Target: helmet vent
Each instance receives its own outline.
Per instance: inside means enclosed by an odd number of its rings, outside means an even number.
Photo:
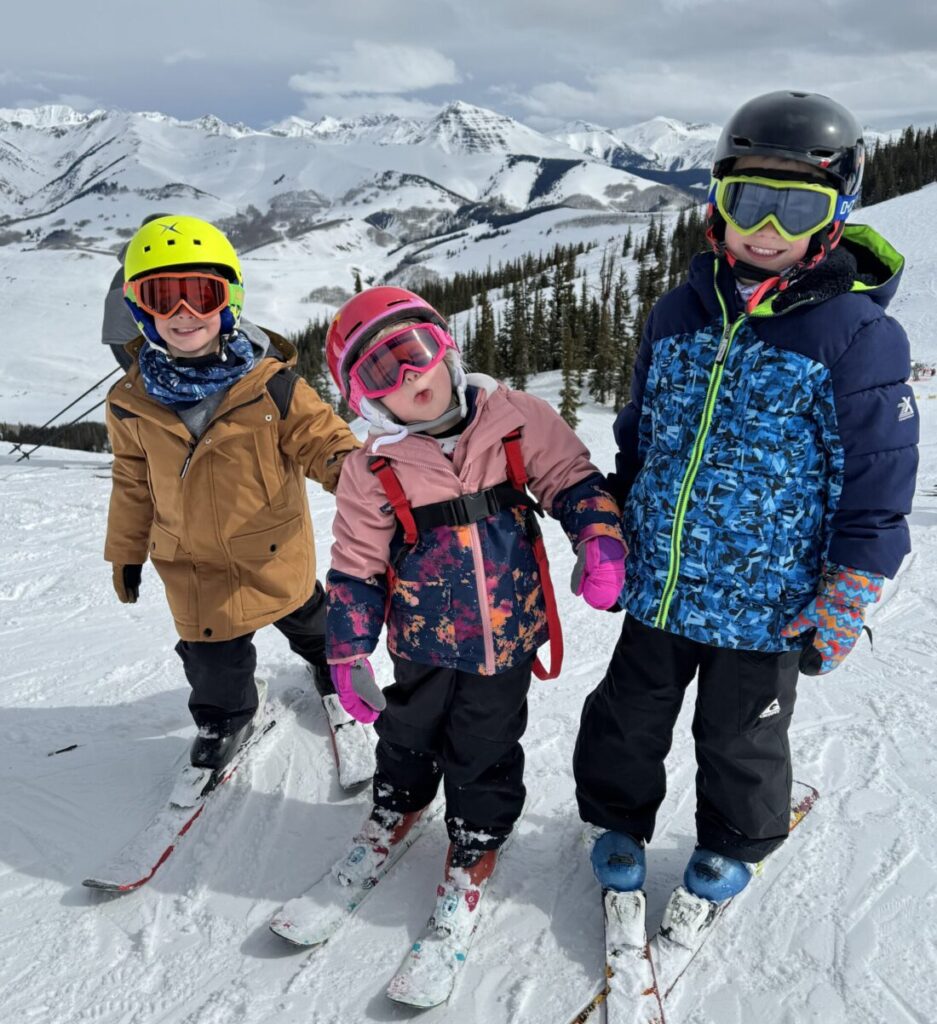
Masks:
[[[740,136],[733,136],[733,144],[738,147],[746,147],[751,148],[752,144],[750,139]]]
[[[837,151],[825,148],[814,148],[808,151],[811,156],[821,158],[833,158],[836,154]]]
[[[387,304],[388,308],[408,302],[410,298],[404,298],[392,301]]]
[[[167,245],[170,246],[174,246],[175,244],[175,240],[173,239],[168,239],[167,241]]]
[[[146,245],[145,247],[144,245],[144,252],[149,252],[151,251],[151,247],[150,245]]]
[[[201,245],[201,240],[199,239],[193,239],[193,244],[199,246]]]

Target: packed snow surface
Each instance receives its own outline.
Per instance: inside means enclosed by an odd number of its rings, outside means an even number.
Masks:
[[[383,989],[431,911],[447,845],[442,823],[434,823],[339,936],[311,955],[268,933],[267,922],[282,903],[304,890],[336,860],[368,809],[368,789],[349,796],[337,785],[322,706],[313,695],[295,700],[308,675],[275,630],[258,633],[259,665],[275,699],[294,701],[250,767],[239,773],[148,887],[131,896],[104,898],[80,886],[166,799],[194,732],[186,708],[187,691],[160,582],[147,565],[138,605],[118,605],[101,555],[110,482],[107,457],[54,450],[28,464],[0,461],[0,623],[6,666],[0,721],[3,829],[0,833],[0,987],[5,992],[0,1020],[62,1024],[277,1024],[408,1020],[408,1012],[386,1000]],[[794,838],[798,853],[778,875],[765,868],[761,899],[741,906],[678,989],[670,1019],[721,1024],[822,1021],[829,1023],[937,1020],[937,814],[933,794],[937,610],[932,585],[937,559],[937,387],[918,385],[924,437],[917,507],[912,519],[914,551],[872,615],[875,648],[864,642],[834,676],[802,680],[791,737],[796,776],[818,787],[822,799]],[[570,764],[582,700],[602,677],[622,618],[591,610],[567,591],[573,557],[556,523],[546,529],[566,637],[566,663],[559,681],[532,684],[527,737],[528,811],[490,886],[479,935],[451,1002],[420,1019],[487,1024],[570,1020],[598,983],[602,964],[601,900],[583,845]],[[668,758],[670,789],[649,854],[648,904],[652,927],[693,846],[694,761],[690,730],[692,687]],[[601,467],[612,466],[611,410],[586,406],[579,431]],[[333,499],[310,483],[319,558],[327,560]],[[535,391],[555,400],[560,381],[551,374],[536,380]],[[376,658],[378,676],[389,680],[389,660]]]

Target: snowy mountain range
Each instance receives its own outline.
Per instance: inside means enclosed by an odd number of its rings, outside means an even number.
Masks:
[[[583,122],[576,122],[555,137],[572,148],[615,166],[657,181],[686,189],[708,185],[712,156],[722,127],[712,123],[691,124],[664,117],[656,117],[640,124],[613,130]]]
[[[86,115],[62,106],[0,111],[0,244],[34,243],[116,249],[146,213],[162,208],[196,214],[225,225],[243,248],[298,236],[331,222],[358,221],[384,232],[387,246],[433,237],[479,223],[496,224],[559,206],[613,212],[644,212],[679,208],[689,200],[677,190],[587,150],[537,132],[502,114],[456,101],[427,121],[385,116],[311,122],[293,117],[262,131],[208,117],[186,122],[160,114],[97,110]]]

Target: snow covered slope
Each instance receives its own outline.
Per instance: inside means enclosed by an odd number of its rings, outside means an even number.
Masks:
[[[272,911],[326,869],[367,810],[367,792],[348,797],[334,780],[325,721],[315,699],[285,717],[264,756],[235,780],[147,890],[112,900],[82,889],[79,881],[133,833],[166,796],[192,735],[172,624],[155,574],[146,566],[138,605],[118,605],[101,555],[109,487],[106,458],[56,450],[28,467],[0,458],[0,623],[6,667],[0,697],[0,866],[0,1020],[65,1024],[341,1024],[412,1019],[384,998],[383,988],[431,909],[447,842],[440,824],[424,836],[333,944],[308,957],[266,931]],[[870,1024],[937,1020],[937,809],[933,793],[934,662],[937,655],[937,389],[920,390],[924,438],[918,505],[911,522],[915,551],[874,612],[875,649],[864,642],[833,677],[802,680],[791,739],[796,776],[817,785],[823,797],[796,839],[799,851],[789,869],[755,884],[766,888],[756,914],[740,909],[721,952],[711,946],[683,984],[668,1019],[697,1024]],[[565,585],[574,560],[559,527],[548,520],[547,538],[566,636],[567,661],[559,681],[533,684],[527,737],[528,813],[495,878],[478,940],[450,1005],[420,1017],[435,1024],[566,1024],[598,983],[602,960],[601,908],[575,809],[570,763],[582,700],[603,675],[622,618],[589,610]],[[693,845],[692,687],[669,760],[670,790],[649,855],[649,914],[654,925]],[[274,629],[258,633],[259,665],[275,697],[307,685],[304,670]],[[611,409],[585,407],[580,431],[600,467],[612,466]],[[327,558],[332,498],[309,485],[320,557]],[[556,401],[560,380],[552,374],[536,380],[534,391]],[[385,681],[390,669],[383,653],[376,664]]]

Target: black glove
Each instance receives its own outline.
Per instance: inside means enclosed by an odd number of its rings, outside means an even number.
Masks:
[[[113,568],[112,581],[119,600],[123,603],[136,603],[139,596],[139,590],[142,574],[142,564],[121,565],[114,563]]]

